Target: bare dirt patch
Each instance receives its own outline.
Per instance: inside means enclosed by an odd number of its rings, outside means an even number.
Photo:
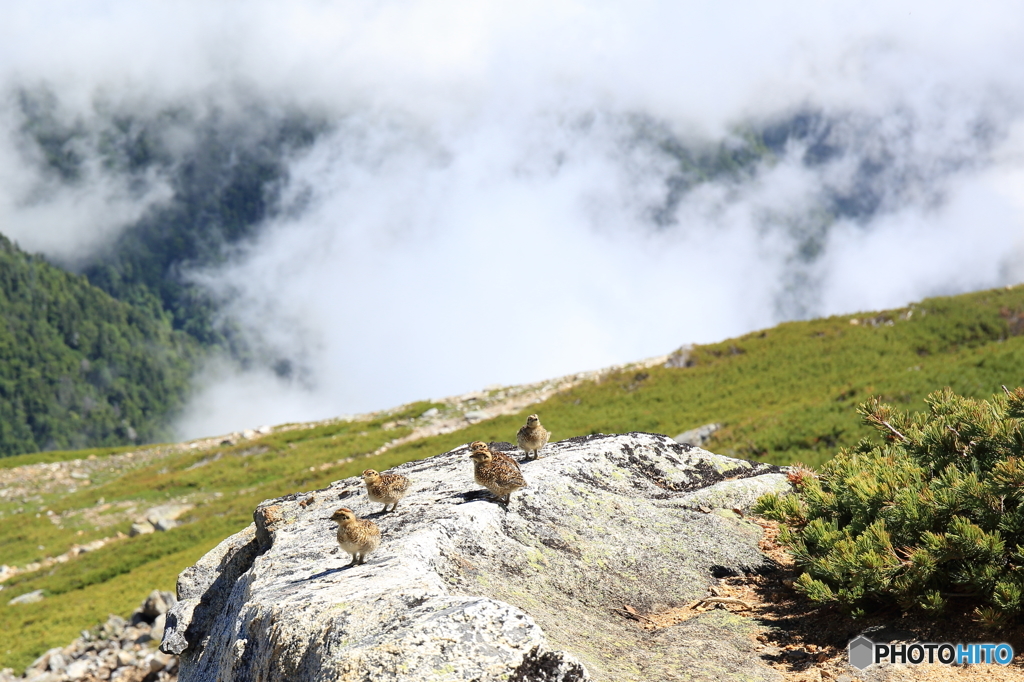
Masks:
[[[615,610],[645,630],[656,630],[677,625],[712,609],[726,609],[738,615],[755,619],[765,626],[756,637],[756,648],[765,663],[779,671],[787,682],[829,681],[844,682],[940,682],[982,679],[998,682],[1018,682],[1024,679],[1024,628],[1018,627],[987,633],[974,622],[968,609],[950,613],[938,620],[893,609],[855,620],[838,609],[813,605],[793,589],[793,583],[800,574],[792,559],[777,542],[778,526],[775,522],[757,519],[764,531],[760,549],[777,564],[776,570],[760,575],[722,577],[706,598],[678,608],[652,609],[651,613],[642,613],[628,604]],[[976,642],[1007,642],[1018,653],[1008,666],[982,664],[966,666],[949,666],[937,664],[875,666],[862,672],[848,664],[846,646],[862,632],[874,641],[971,643]]]

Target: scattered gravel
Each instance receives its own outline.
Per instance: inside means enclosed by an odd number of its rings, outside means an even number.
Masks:
[[[73,680],[83,682],[177,682],[178,656],[157,651],[155,647],[163,635],[166,613],[177,601],[171,593],[154,590],[127,621],[119,616],[111,615],[103,625],[88,631],[65,647],[51,649],[34,661],[19,678],[10,668],[0,670],[0,682],[23,680],[34,682],[63,682]]]

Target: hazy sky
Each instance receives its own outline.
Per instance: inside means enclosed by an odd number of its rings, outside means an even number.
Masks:
[[[666,353],[685,343],[718,340],[792,318],[898,306],[928,296],[997,286],[1024,280],[1024,11],[1018,3],[860,2],[691,3],[669,2],[241,2],[152,3],[148,2],[7,2],[0,30],[0,88],[7,93],[44,84],[57,95],[64,116],[88,126],[105,106],[147,111],[218,106],[244,123],[246,102],[307,112],[331,123],[315,145],[290,159],[284,203],[295,207],[270,221],[220,269],[187,273],[224,299],[226,313],[241,321],[255,343],[295,357],[305,370],[300,381],[279,379],[268,370],[242,371],[224,358],[204,368],[179,431],[183,437],[368,410],[505,383],[521,383]],[[65,262],[89,257],[171,192],[159,174],[130,186],[98,163],[73,187],[52,182],[27,165],[11,94],[0,107],[0,232]],[[668,139],[697,149],[744,144],[743,131],[790,119],[799,112],[815,112],[833,150],[823,161],[798,140],[741,174],[712,178],[669,201],[678,162],[662,144]],[[840,212],[835,197],[872,197],[872,210]]]

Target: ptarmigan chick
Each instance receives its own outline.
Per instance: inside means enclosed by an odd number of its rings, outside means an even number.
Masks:
[[[392,505],[391,512],[395,509],[398,503],[410,488],[410,479],[404,475],[388,473],[379,473],[372,469],[367,469],[361,474],[366,486],[368,496],[371,501],[384,504],[383,512],[388,512],[388,505]]]
[[[513,466],[518,470],[519,469],[518,464],[515,459],[501,451],[492,450],[486,442],[480,441],[475,441],[470,444],[471,452],[488,452],[492,458],[498,461],[506,462]]]
[[[380,543],[381,535],[379,528],[374,522],[364,519],[357,519],[353,511],[347,508],[340,508],[333,513],[331,519],[339,524],[337,539],[342,549],[352,555],[350,566],[364,563],[367,555],[377,549]]]
[[[471,444],[472,452],[470,456],[474,463],[474,473],[476,482],[485,487],[497,498],[507,506],[510,501],[510,494],[526,485],[518,465],[514,460],[503,453],[497,452],[492,452],[486,444],[478,441]]]
[[[541,425],[538,415],[534,414],[529,416],[526,424],[517,431],[517,443],[526,455],[527,459],[531,459],[530,452],[534,453],[532,459],[539,458],[539,452],[547,443],[550,437],[550,433]]]

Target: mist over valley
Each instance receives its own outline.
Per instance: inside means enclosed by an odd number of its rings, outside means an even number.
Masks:
[[[1021,280],[1024,140],[1019,9],[1009,5],[892,7],[870,3],[851,11],[789,2],[760,10],[657,5],[582,7],[574,4],[352,3],[332,6],[311,3],[180,6],[84,3],[56,19],[50,3],[20,4],[0,34],[0,233],[188,334],[206,349],[187,400],[174,413],[176,436],[197,437],[271,423],[319,419],[502,384],[524,383],[667,353],[683,344],[711,342],[791,320],[902,306],[918,299],[1014,284]]]

